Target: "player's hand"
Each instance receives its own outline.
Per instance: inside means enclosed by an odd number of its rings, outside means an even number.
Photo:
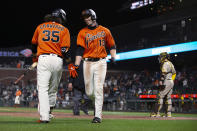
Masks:
[[[114,57],[110,57],[112,58],[108,60],[111,62],[109,62],[109,66],[110,68],[114,68],[116,64],[116,61]]]
[[[32,63],[33,61],[33,63],[38,62],[38,58],[36,54],[37,53],[33,53]]]
[[[114,57],[111,57],[111,59],[109,59],[111,64],[115,65],[116,63],[116,61]]]
[[[70,65],[69,63],[68,68],[70,75],[70,77],[74,78],[78,77],[78,73],[77,72],[78,66],[71,64]]]
[[[163,81],[160,80],[159,83],[160,86],[163,85]]]
[[[159,89],[162,90],[165,88],[164,81],[159,81]]]
[[[33,63],[36,62],[38,62],[38,57],[33,57],[32,59]]]
[[[73,85],[72,87],[72,83],[69,83],[68,86],[68,91],[72,91]]]

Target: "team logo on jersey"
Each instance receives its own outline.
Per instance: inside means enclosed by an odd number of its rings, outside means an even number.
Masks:
[[[87,33],[85,39],[86,44],[89,45],[89,43],[93,41],[94,40],[105,37],[105,33],[106,32],[103,31],[99,32],[95,35],[94,35]]]

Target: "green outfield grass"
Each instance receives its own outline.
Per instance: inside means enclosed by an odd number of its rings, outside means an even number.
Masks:
[[[38,119],[36,118],[18,117],[4,116],[0,116],[0,131],[197,131],[197,125],[196,127],[197,121],[195,120],[134,120],[106,119],[105,118],[101,124],[92,124],[90,119],[68,118],[61,119],[59,118],[54,119],[48,124],[41,124],[34,122]],[[149,113],[129,112],[105,112],[102,114],[107,115],[119,115],[140,116],[149,116]],[[0,108],[0,112],[16,112],[27,111],[36,112],[37,110],[33,108]],[[173,116],[180,117],[197,117],[197,114],[173,114]],[[69,110],[55,110],[55,112],[61,112],[70,113],[73,111]]]

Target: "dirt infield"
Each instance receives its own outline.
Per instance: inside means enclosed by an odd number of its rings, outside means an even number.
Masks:
[[[197,120],[197,117],[177,117],[167,118],[163,117],[157,118],[153,118],[146,116],[130,116],[114,115],[105,115],[104,114],[103,119],[119,119],[136,120]],[[26,117],[39,118],[39,114],[35,112],[0,112],[0,116],[7,116],[22,117]],[[71,114],[73,113],[63,113],[55,112],[54,114],[55,118],[71,118],[82,119],[80,118],[85,119],[91,119],[94,117],[90,115],[88,116],[89,115],[85,115],[75,116]]]

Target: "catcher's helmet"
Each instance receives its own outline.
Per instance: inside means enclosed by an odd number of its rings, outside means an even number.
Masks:
[[[62,21],[66,22],[66,14],[64,10],[62,9],[57,9],[53,11],[51,15],[54,17],[57,17],[62,19]]]
[[[159,62],[159,63],[163,63],[165,59],[171,60],[170,59],[170,55],[166,52],[162,52],[162,54],[161,52],[158,58]]]
[[[83,10],[81,16],[83,19],[86,18],[90,17],[90,15],[92,20],[96,20],[97,18],[96,13],[91,9],[85,9],[87,10]]]

